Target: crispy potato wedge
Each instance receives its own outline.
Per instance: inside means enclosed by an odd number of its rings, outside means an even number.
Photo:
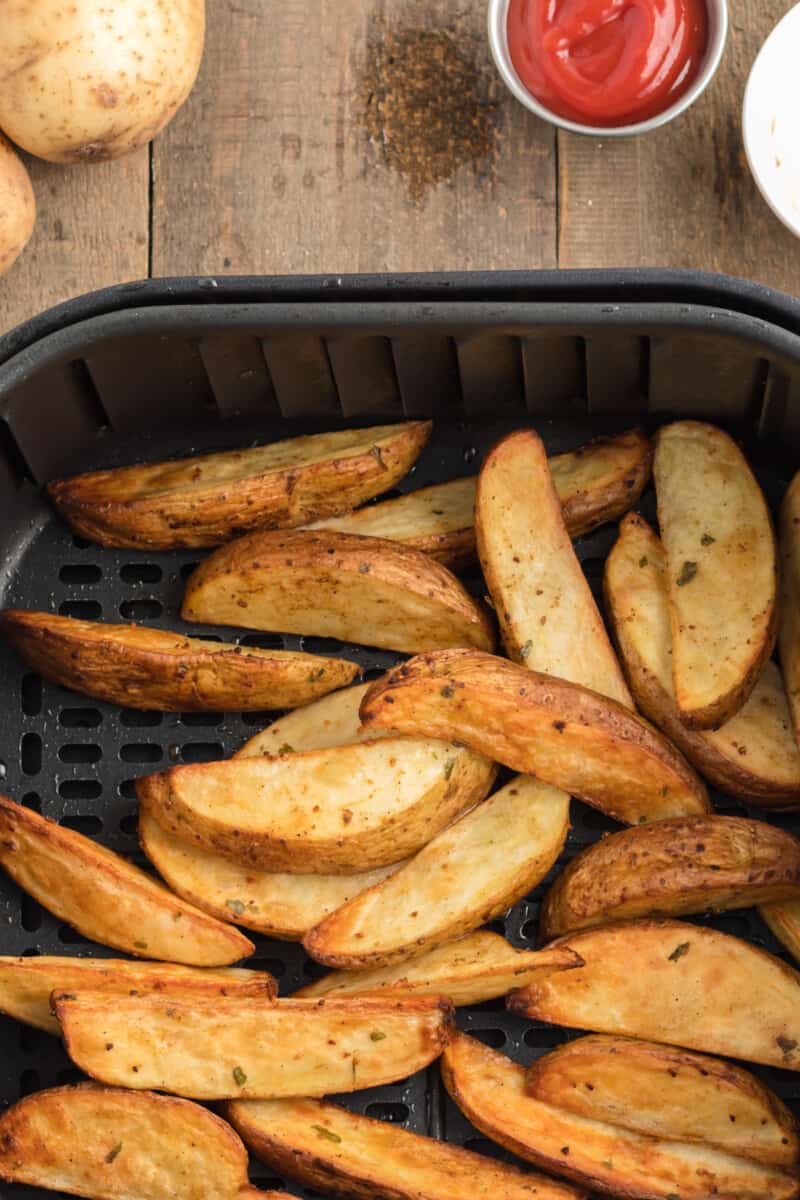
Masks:
[[[471,477],[428,487],[345,515],[316,522],[310,528],[373,536],[405,543],[425,552],[452,570],[460,569],[473,561],[475,556],[474,505],[477,480]],[[637,502],[650,476],[652,452],[648,439],[641,430],[635,429],[614,437],[597,439],[578,449],[549,458],[550,469],[570,536],[575,538],[608,521],[614,520]]]
[[[414,959],[397,965],[369,970],[333,972],[295,992],[294,997],[336,996],[395,993],[406,994],[445,995],[457,1006],[476,1004],[504,995],[527,984],[538,972],[569,968],[580,964],[578,957],[565,948],[540,951],[517,950],[498,934],[482,930],[429,951]]]
[[[181,613],[184,620],[335,638],[407,653],[452,646],[473,646],[490,651],[495,643],[490,617],[450,572],[421,551],[388,540],[324,531],[298,531],[252,534],[217,550],[197,568],[188,580]]]
[[[37,1092],[19,1101],[0,1116],[0,1178],[10,1183],[23,1183],[98,1200],[222,1200],[241,1200],[249,1194],[247,1177],[248,1157],[241,1140],[229,1125],[203,1107],[175,1097],[82,1084]]]
[[[800,1163],[800,1142],[795,1118],[778,1097],[750,1073],[727,1062],[664,1045],[625,1038],[587,1036],[571,1041],[540,1058],[527,1069],[526,1094],[557,1108],[657,1138],[699,1143],[770,1166],[791,1170]]]
[[[225,1114],[254,1153],[267,1165],[314,1190],[364,1200],[385,1196],[395,1200],[474,1200],[494,1196],[506,1200],[578,1200],[579,1194],[572,1188],[546,1178],[409,1131],[392,1124],[357,1114],[330,1103],[307,1099],[228,1102]]]
[[[399,861],[413,853],[456,818],[482,800],[492,785],[496,769],[488,760],[465,749],[427,739],[393,737],[361,744],[275,757],[247,758],[177,767],[161,775],[137,780],[137,794],[156,820],[179,838],[248,866],[294,874],[360,874]]]
[[[253,953],[254,944],[238,930],[213,918],[178,898],[159,883],[121,857],[75,831],[69,830],[6,798],[0,796],[0,863],[17,884],[54,914],[90,939],[139,957],[206,967],[226,966]]]
[[[800,975],[777,958],[743,940],[706,928],[671,920],[641,920],[574,932],[552,944],[556,947],[566,945],[583,959],[583,966],[536,979],[532,984],[509,997],[508,1006],[514,1013],[568,1027],[641,1038],[788,1069],[800,1069]]]
[[[800,840],[789,833],[760,821],[714,815],[691,819],[679,818],[628,829],[603,838],[577,854],[553,883],[539,913],[539,936],[544,942],[571,931],[619,920],[666,914],[678,916],[701,912],[745,908],[772,901],[800,899]]]
[[[384,735],[382,731],[370,731],[362,728],[359,712],[360,705],[371,685],[366,683],[340,690],[284,715],[244,743],[233,757],[254,757],[324,749],[371,740]]]
[[[799,963],[800,961],[800,902],[792,902],[774,903],[760,907],[759,911],[761,916],[772,932]]]
[[[521,1158],[589,1187],[592,1191],[641,1200],[708,1200],[788,1200],[798,1195],[800,1185],[794,1176],[705,1146],[645,1136],[546,1104],[526,1094],[526,1070],[496,1051],[461,1033],[453,1037],[442,1058],[442,1074],[447,1091],[464,1114],[482,1133]]]
[[[431,423],[423,421],[298,437],[259,447],[89,473],[51,482],[48,493],[62,517],[82,536],[106,546],[154,549],[216,546],[230,538],[257,529],[293,528],[323,517],[344,512],[392,488],[408,472],[430,436]]]
[[[69,1055],[80,1068],[103,1083],[134,1088],[155,1088],[197,1099],[265,1098],[350,1092],[406,1078],[439,1056],[451,1033],[454,1020],[453,1007],[441,997],[406,997],[257,1001],[236,998],[177,1000],[167,997],[116,997],[86,991],[66,994],[54,992],[53,1001]]]
[[[0,1012],[54,1035],[60,1036],[60,1026],[51,1011],[50,998],[53,991],[68,991],[88,989],[116,994],[164,994],[181,997],[232,995],[246,997],[274,998],[277,993],[276,981],[268,972],[237,969],[204,970],[175,964],[130,962],[125,960],[43,956],[23,957],[0,957]]]
[[[780,670],[768,661],[744,707],[717,730],[687,730],[676,707],[672,670],[672,638],[669,613],[666,559],[661,542],[649,525],[637,514],[629,514],[621,523],[619,537],[606,563],[604,585],[607,610],[630,686],[640,711],[657,725],[716,787],[749,803],[773,809],[800,804],[800,751],[794,737]]]
[[[781,597],[779,639],[779,651],[788,697],[789,706],[796,738],[800,741],[800,471],[794,477],[783,499],[780,516]]]
[[[521,430],[503,439],[487,456],[479,477],[475,509],[475,525],[479,558],[499,622],[503,642],[510,659],[531,669],[583,685],[632,709],[633,702],[588,583],[573,548],[542,441],[534,430]]]
[[[663,427],[657,434],[654,467],[659,523],[667,560],[667,582],[672,632],[674,693],[681,720],[692,729],[716,728],[737,713],[751,693],[774,648],[778,621],[778,571],[775,538],[766,501],[741,451],[727,434],[712,425],[696,421],[681,421]]]
[[[529,777],[518,777],[435,837],[394,874],[349,901],[306,935],[303,943],[310,956],[330,966],[352,970],[398,963],[470,932],[499,915],[534,888],[558,859],[569,831],[569,795]]]
[[[132,625],[110,625],[39,612],[8,610],[0,614],[0,629],[26,664],[44,677],[77,692],[131,708],[170,711],[241,711],[297,707],[351,682],[360,671],[356,663],[302,653],[265,650],[187,638],[178,634]]]
[[[459,650],[420,656],[393,669],[372,685],[361,705],[361,717],[366,728],[392,728],[401,732],[453,739],[515,770],[536,777],[589,803],[625,824],[706,813],[709,807],[706,788],[678,752],[647,723],[612,700],[572,684],[475,651]]]

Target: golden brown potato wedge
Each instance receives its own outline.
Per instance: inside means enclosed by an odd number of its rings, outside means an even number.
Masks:
[[[777,958],[743,940],[706,928],[671,920],[641,920],[574,932],[552,944],[571,948],[583,961],[583,966],[541,978],[508,998],[510,1010],[530,1018],[574,1028],[640,1038],[789,1069],[800,1069],[800,975]]]
[[[486,650],[494,648],[494,634],[488,615],[449,571],[422,552],[389,540],[331,532],[294,531],[253,534],[218,549],[198,567],[188,580],[181,613],[184,620],[335,638],[407,653],[450,646],[474,646]]]
[[[40,956],[26,957],[0,957],[0,1012],[55,1035],[60,1036],[60,1026],[51,1011],[50,998],[53,991],[74,991],[87,989],[115,994],[163,994],[180,997],[232,995],[246,997],[274,998],[277,993],[276,981],[268,972],[237,969],[200,969],[179,965],[154,962],[130,962],[125,960]]]
[[[569,537],[541,438],[532,430],[521,430],[503,439],[487,456],[479,477],[475,508],[475,526],[479,558],[500,626],[504,646],[511,659],[530,668],[589,688],[631,709],[634,705],[596,604]]]
[[[47,909],[90,939],[139,957],[206,967],[226,966],[253,953],[255,945],[238,930],[189,905],[126,860],[75,831],[69,830],[6,798],[0,796],[0,863],[17,883]]]
[[[234,754],[235,758],[282,754],[324,749],[371,740],[384,734],[380,731],[370,731],[362,728],[359,712],[360,705],[370,686],[367,682],[340,690],[282,716],[250,739]]]
[[[137,794],[156,820],[179,838],[248,866],[295,874],[360,874],[401,860],[419,849],[449,823],[483,799],[494,780],[495,768],[488,760],[465,749],[427,739],[393,737],[355,745],[274,757],[245,758],[177,767],[162,775],[137,780]]]
[[[536,777],[589,803],[626,824],[708,812],[708,798],[704,785],[678,752],[648,724],[617,703],[584,688],[475,651],[455,650],[420,656],[391,670],[373,684],[361,705],[361,719],[367,728],[392,728],[401,732],[453,739],[515,770]]]
[[[454,571],[472,562],[475,556],[474,506],[477,480],[473,477],[431,486],[345,515],[316,522],[310,528],[373,536],[402,542],[425,552]],[[549,465],[570,536],[575,538],[608,521],[614,520],[637,502],[650,476],[652,453],[649,441],[641,430],[635,429],[614,437],[597,439],[576,450],[549,458]]]
[[[532,890],[553,866],[564,846],[569,829],[569,795],[529,777],[518,777],[435,837],[395,873],[349,901],[306,935],[304,945],[311,957],[332,967],[355,970],[401,962],[472,931],[494,918]]]
[[[568,969],[581,963],[578,957],[564,947],[536,952],[516,949],[498,934],[482,930],[426,952],[410,961],[370,970],[333,972],[293,993],[295,997],[313,997],[326,995],[405,994],[445,995],[457,1006],[476,1004],[504,995],[527,984],[541,971]]]
[[[104,1083],[134,1088],[154,1088],[197,1099],[265,1098],[350,1092],[403,1079],[438,1058],[453,1029],[453,1007],[441,997],[366,998],[258,1001],[235,998],[207,1000],[175,1001],[170,997],[115,997],[87,991],[52,996],[69,1055],[82,1070]]]
[[[778,1097],[750,1073],[727,1062],[664,1045],[625,1038],[586,1036],[572,1041],[541,1057],[527,1071],[526,1092],[537,1100],[582,1116],[657,1138],[699,1143],[773,1167],[790,1170],[800,1163],[800,1142],[795,1118]]]
[[[689,819],[680,818],[627,829],[604,838],[578,853],[554,882],[540,910],[539,935],[543,942],[571,931],[620,920],[656,915],[682,916],[701,912],[745,908],[772,901],[800,899],[800,841],[791,834],[761,821],[715,815]]]
[[[293,528],[325,516],[340,514],[390,489],[408,472],[430,436],[431,422],[410,422],[358,430],[346,430],[285,440],[265,446],[90,473],[52,482],[47,490],[61,515],[78,534],[103,545],[147,549],[216,546],[232,537],[257,529]]]
[[[666,559],[661,542],[649,525],[637,514],[629,514],[621,523],[619,537],[606,563],[604,585],[607,611],[630,685],[641,712],[658,726],[679,747],[696,768],[720,790],[762,807],[783,808],[800,804],[800,750],[794,738],[783,681],[776,665],[768,661],[744,707],[717,730],[687,730],[676,707],[672,669],[672,637],[669,614]]]
[[[778,575],[775,539],[766,501],[741,451],[727,434],[712,425],[696,421],[681,421],[663,427],[657,434],[654,467],[659,523],[667,561],[667,582],[672,632],[673,672],[677,708],[683,722],[692,729],[716,728],[736,714],[748,698],[774,648],[778,618],[777,599]]]
[[[0,630],[23,660],[43,677],[86,695],[131,708],[170,711],[241,711],[285,708],[305,704],[351,682],[360,671],[356,663],[302,653],[263,650],[189,638],[174,633],[131,625],[112,625],[63,617],[51,613],[8,610],[0,614]]]
[[[265,1101],[229,1101],[224,1112],[255,1155],[267,1165],[314,1190],[364,1200],[387,1196],[394,1200],[474,1200],[493,1196],[501,1200],[579,1200],[579,1193],[568,1186],[419,1134],[412,1133],[392,1124],[356,1114],[331,1103],[307,1099]]]
[[[788,696],[788,701],[796,738],[800,741],[800,472],[794,476],[781,505],[780,522],[781,592],[779,643],[780,658]]]
[[[760,908],[760,914],[772,932],[799,963],[800,961],[800,901],[767,904]]]
[[[482,1133],[521,1158],[599,1192],[640,1200],[710,1200],[789,1200],[800,1193],[797,1177],[709,1147],[645,1136],[546,1104],[526,1094],[526,1070],[496,1051],[461,1033],[453,1037],[442,1058],[442,1074],[448,1092],[465,1115]]]

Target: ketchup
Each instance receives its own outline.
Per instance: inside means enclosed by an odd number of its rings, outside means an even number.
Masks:
[[[579,123],[600,126],[619,126],[645,120],[671,106],[688,88],[698,72],[707,44],[708,22],[705,0],[511,0],[508,17],[508,46],[515,69],[525,87],[550,111]]]

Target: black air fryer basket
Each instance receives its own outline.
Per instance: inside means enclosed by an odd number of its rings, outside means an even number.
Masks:
[[[535,424],[551,453],[572,448],[596,435],[682,416],[709,418],[739,436],[774,509],[797,465],[800,442],[800,304],[754,284],[685,272],[592,272],[292,279],[187,279],[127,285],[61,305],[0,339],[0,603],[91,619],[124,620],[231,640],[231,630],[183,625],[178,615],[184,581],[200,556],[194,551],[151,553],[101,549],[75,536],[51,513],[40,486],[56,474],[249,444],[319,430],[432,415],[434,437],[400,491],[476,472],[487,449],[504,431]],[[134,779],[169,765],[226,757],[275,714],[167,714],[121,710],[41,681],[0,645],[0,791],[145,865],[137,843]],[[504,1153],[480,1136],[445,1097],[436,1064],[408,1080],[343,1099],[358,1111],[500,1157]],[[81,1078],[56,1040],[0,1016],[0,1103],[7,1104],[32,1091]],[[58,921],[3,876],[0,880],[0,954],[111,955]],[[461,1026],[524,1063],[561,1043],[570,1033],[510,1016],[498,1001],[458,1012]],[[242,644],[343,654],[374,678],[399,656],[320,638],[287,637],[241,631]],[[276,974],[283,995],[322,972],[298,946],[257,937],[256,965]],[[549,881],[492,926],[520,947],[535,947],[538,902]],[[601,814],[573,801],[573,827],[563,861],[616,826]],[[577,541],[579,555],[596,594],[615,529],[608,525]],[[713,918],[714,927],[782,952],[754,910]],[[749,1067],[800,1112],[800,1073]],[[313,1195],[253,1163],[253,1183]],[[54,1195],[0,1185],[0,1199]],[[800,835],[800,814],[766,818]],[[714,796],[717,812],[743,812],[727,796]],[[479,596],[485,591],[477,571],[465,582]],[[644,496],[641,510],[654,517],[653,491]]]

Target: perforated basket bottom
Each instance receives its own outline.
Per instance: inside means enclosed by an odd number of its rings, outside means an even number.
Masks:
[[[166,714],[129,711],[87,699],[32,676],[4,646],[0,646],[0,790],[146,866],[136,839],[135,777],[175,763],[214,760],[230,754],[275,714]],[[342,654],[357,661],[372,678],[397,660],[392,654],[316,638],[286,637],[184,625],[177,616],[184,580],[201,555],[193,552],[155,553],[103,550],[72,536],[58,520],[49,518],[16,555],[16,564],[1,598],[3,605],[50,610],[81,618],[130,621],[263,646]],[[342,1099],[352,1109],[501,1158],[504,1153],[477,1133],[444,1095],[436,1065],[410,1079]],[[81,1079],[56,1040],[0,1016],[0,1100],[5,1106],[31,1091]],[[91,943],[54,918],[4,876],[0,880],[0,951],[4,954],[69,954],[108,957],[114,952]],[[443,422],[401,491],[475,472],[490,444],[521,421],[474,426]],[[509,1016],[500,1000],[458,1012],[461,1027],[525,1064],[572,1036],[570,1032]],[[322,972],[298,946],[255,936],[257,954],[250,964],[273,972],[284,995]],[[518,946],[534,948],[539,901],[551,877],[492,926]],[[537,424],[551,453],[574,447],[610,427],[584,417]],[[618,827],[595,811],[573,801],[571,834],[559,870],[580,848]],[[788,483],[791,469],[755,442],[745,447],[774,508]],[[598,598],[604,560],[615,538],[615,527],[605,527],[577,542],[578,553]],[[780,953],[779,946],[753,910],[713,918],[713,926]],[[800,1074],[750,1067],[800,1113]],[[100,455],[83,459],[81,468],[133,459],[140,448],[101,442]],[[222,426],[205,441],[183,439],[184,453],[248,440]],[[301,1196],[316,1196],[254,1162],[250,1176],[258,1186],[282,1186]],[[50,1192],[0,1185],[2,1200],[52,1196]],[[800,835],[800,814],[769,819]],[[716,795],[717,812],[743,812],[731,799]],[[465,581],[477,596],[486,590],[477,572]],[[653,491],[643,497],[642,512],[654,519]],[[158,451],[180,452],[182,446],[174,439]]]

